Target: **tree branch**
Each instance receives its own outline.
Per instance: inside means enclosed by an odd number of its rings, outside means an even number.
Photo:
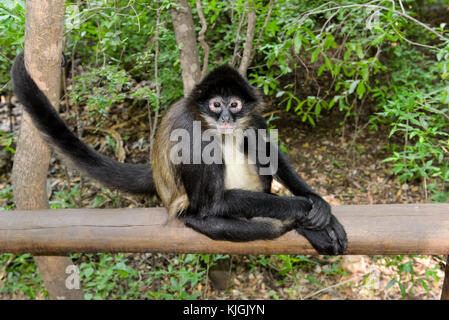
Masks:
[[[248,68],[251,62],[251,56],[252,44],[254,39],[256,22],[256,14],[254,5],[252,5],[252,7],[248,13],[248,21],[246,39],[243,53],[242,58],[239,69],[240,73],[245,76]]]
[[[241,29],[245,20],[248,2],[246,1],[239,24],[236,35],[236,40],[234,49],[233,56],[231,63],[232,67],[236,65],[237,56],[237,52],[240,45],[240,35]]]
[[[267,25],[271,15],[273,8],[274,4],[274,0],[270,0],[268,12],[263,25],[259,32],[258,38],[255,46],[254,47],[253,54],[252,52],[250,63],[253,60],[257,50],[259,48],[260,42],[263,36],[264,31]]]
[[[198,40],[200,43],[202,47],[204,52],[203,65],[201,74],[201,78],[203,78],[206,76],[208,68],[209,52],[209,47],[206,41],[205,40],[205,34],[207,30],[207,22],[202,11],[201,5],[201,1],[200,0],[196,0],[196,6],[197,10],[202,26],[198,36]]]

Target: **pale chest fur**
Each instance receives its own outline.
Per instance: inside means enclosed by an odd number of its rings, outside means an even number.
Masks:
[[[257,168],[254,164],[250,164],[246,156],[239,146],[242,145],[243,138],[239,136],[233,136],[233,140],[230,135],[223,138],[222,145],[222,151],[225,168],[225,189],[241,189],[255,191],[262,191],[262,184],[257,172]]]

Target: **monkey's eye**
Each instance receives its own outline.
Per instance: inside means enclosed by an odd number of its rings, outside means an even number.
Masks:
[[[230,110],[233,112],[237,112],[241,110],[242,108],[242,102],[238,99],[232,99],[230,103]]]
[[[209,101],[209,108],[211,111],[216,113],[221,111],[222,104],[220,99],[218,98],[214,98]]]

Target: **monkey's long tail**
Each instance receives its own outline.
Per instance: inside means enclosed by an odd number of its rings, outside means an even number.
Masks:
[[[128,192],[144,194],[155,194],[155,188],[150,165],[134,164],[121,163],[100,154],[84,143],[69,129],[53,107],[47,98],[38,87],[27,71],[24,62],[24,54],[22,51],[15,59],[11,72],[13,87],[15,93],[31,117],[37,128],[44,134],[44,138],[52,145],[53,145],[83,171],[93,178],[108,186],[120,189]]]

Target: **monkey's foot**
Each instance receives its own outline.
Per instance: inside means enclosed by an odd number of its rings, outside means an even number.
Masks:
[[[334,255],[345,254],[347,247],[347,238],[346,233],[343,227],[336,218],[332,215],[329,223],[323,229],[319,230],[313,230],[302,227],[299,227],[296,229],[298,233],[304,236],[312,245],[319,254],[328,255]]]

